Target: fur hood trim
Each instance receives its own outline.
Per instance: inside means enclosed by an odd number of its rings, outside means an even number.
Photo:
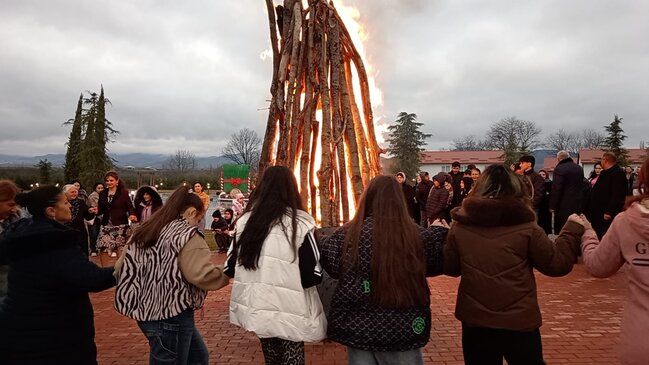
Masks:
[[[452,214],[452,219],[462,224],[490,227],[501,226],[512,226],[536,221],[536,216],[533,210],[524,202],[517,199],[507,198],[501,199],[468,197],[463,202],[461,207],[453,209]]]

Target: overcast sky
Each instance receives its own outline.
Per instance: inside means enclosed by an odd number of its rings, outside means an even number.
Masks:
[[[142,0],[134,1],[116,0],[99,2],[75,0],[0,0],[0,153],[26,155],[64,152],[70,128],[61,124],[74,116],[78,95],[85,90],[98,91],[101,83],[113,105],[106,112],[120,134],[109,148],[112,152],[145,152],[169,154],[182,147],[200,155],[218,155],[231,134],[246,126],[264,135],[273,60],[259,57],[269,46],[267,17],[264,0],[196,1]],[[559,0],[516,1],[390,0],[344,0],[345,4],[357,7],[368,34],[366,48],[385,102],[374,111],[379,123],[391,123],[400,111],[416,113],[430,137],[428,149],[450,148],[452,139],[468,134],[483,135],[492,123],[510,115],[537,123],[546,135],[560,128],[573,131],[589,128],[602,129],[617,114],[622,118],[628,147],[636,149],[641,140],[649,141],[649,1]]]

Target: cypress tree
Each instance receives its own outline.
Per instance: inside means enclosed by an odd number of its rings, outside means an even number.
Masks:
[[[617,157],[618,164],[621,166],[626,166],[628,163],[628,152],[623,146],[623,142],[626,138],[623,129],[621,128],[622,118],[619,118],[617,114],[615,114],[613,122],[604,128],[609,135],[605,138],[604,145],[604,149],[605,151],[614,153]]]
[[[84,121],[86,128],[85,137],[82,144],[81,163],[82,169],[80,177],[84,185],[89,186],[98,181],[102,180],[105,173],[113,167],[112,160],[108,157],[106,144],[110,141],[109,136],[119,133],[112,128],[112,124],[106,118],[105,107],[110,101],[105,98],[102,85],[99,96],[95,93],[91,93],[89,98],[85,99],[85,103],[90,106],[85,116]]]
[[[68,182],[79,177],[80,169],[80,156],[82,139],[83,119],[82,112],[83,114],[83,94],[80,95],[74,119],[69,120],[64,124],[72,124],[72,129],[70,133],[65,159],[64,176],[65,181]]]

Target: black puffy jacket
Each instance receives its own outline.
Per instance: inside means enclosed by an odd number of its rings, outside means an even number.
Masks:
[[[339,280],[331,302],[331,308],[327,318],[328,324],[327,333],[329,338],[344,345],[367,351],[404,351],[422,347],[428,342],[431,328],[431,314],[429,301],[424,305],[405,308],[381,308],[370,300],[370,292],[373,219],[367,218],[364,222],[359,241],[358,265],[343,273],[342,266],[343,249],[347,227],[341,227],[323,242],[321,249],[321,263],[326,272],[333,278]],[[440,227],[431,227],[426,230],[420,228],[423,245],[421,253],[425,258],[427,276],[441,275],[443,267],[443,245],[448,230]]]
[[[80,249],[77,240],[78,234],[76,230],[45,218],[19,220],[7,230],[0,241],[0,261],[9,265],[7,296],[0,306],[0,364],[96,364],[96,347],[94,341],[94,315],[88,293],[102,291],[115,285],[112,268],[101,268],[90,262]]]

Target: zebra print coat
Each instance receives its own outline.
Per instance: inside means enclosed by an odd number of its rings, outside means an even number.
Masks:
[[[197,309],[202,307],[207,292],[188,282],[183,276],[178,263],[178,255],[185,245],[197,231],[197,227],[191,225],[183,219],[178,219],[171,222],[164,227],[156,244],[152,247],[143,249],[133,244],[128,245],[124,258],[124,262],[119,276],[115,298],[115,307],[117,311],[124,315],[139,321],[148,321],[168,319],[177,315],[187,309]]]

